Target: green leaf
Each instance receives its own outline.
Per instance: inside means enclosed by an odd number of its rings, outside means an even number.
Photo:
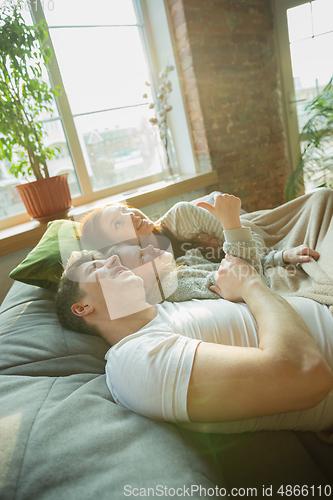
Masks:
[[[56,92],[48,84],[41,79],[44,62],[49,60],[52,55],[52,49],[43,45],[48,37],[46,22],[42,22],[33,26],[27,26],[20,12],[24,5],[14,4],[14,9],[0,9],[0,132],[6,138],[1,138],[0,147],[2,158],[6,158],[12,162],[11,171],[16,177],[20,174],[25,176],[33,170],[27,159],[27,154],[18,148],[29,148],[32,156],[43,165],[49,156],[55,151],[43,145],[43,123],[38,119],[42,111],[53,113],[52,105]],[[14,147],[17,154],[17,161],[13,159]],[[45,167],[40,167],[41,173]]]
[[[303,127],[300,137],[307,142],[306,147],[303,147],[298,165],[295,170],[288,178],[285,189],[285,194],[287,201],[294,198],[304,186],[304,177],[313,177],[319,181],[327,175],[328,170],[333,168],[332,158],[327,154],[327,142],[333,135],[333,76],[326,87],[307,105],[306,110],[311,112],[311,117]]]

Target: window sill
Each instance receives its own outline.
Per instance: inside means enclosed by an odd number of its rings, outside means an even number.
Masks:
[[[164,200],[182,195],[191,191],[216,184],[218,180],[216,172],[214,171],[194,176],[188,175],[180,177],[176,182],[167,182],[163,181],[126,192],[115,195],[92,202],[88,204],[70,209],[69,217],[79,220],[85,213],[109,203],[126,202],[130,205],[137,208],[142,208]],[[36,221],[32,221],[0,231],[0,238],[1,244],[0,253],[0,257],[37,244],[44,233],[47,226]]]

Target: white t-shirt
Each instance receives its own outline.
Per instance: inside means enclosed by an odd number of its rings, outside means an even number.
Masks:
[[[157,305],[158,315],[144,327],[137,332],[126,337],[109,349],[106,355],[106,379],[110,392],[117,403],[137,413],[156,419],[182,423],[193,430],[204,432],[230,433],[263,430],[275,430],[286,429],[319,431],[333,428],[333,391],[318,405],[312,409],[238,421],[215,423],[190,423],[187,412],[187,392],[197,345],[202,341],[238,346],[258,347],[256,321],[245,304],[231,302],[224,300],[195,300],[177,303],[165,303]],[[330,314],[327,307],[305,298],[289,298],[289,300],[306,322],[318,346],[329,364],[333,369],[333,318]]]

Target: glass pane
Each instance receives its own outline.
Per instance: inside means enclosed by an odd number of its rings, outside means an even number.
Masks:
[[[307,105],[317,94],[317,88],[316,75],[314,70],[315,66],[314,47],[313,38],[290,44],[293,74],[294,80],[295,96],[299,130],[301,131],[309,116],[308,111],[305,109]]]
[[[94,191],[103,189],[145,177],[162,171],[160,155],[161,151],[158,140],[156,127],[152,126],[148,120],[150,116],[149,111],[145,106],[136,107],[77,117],[75,122],[84,154],[89,175]]]
[[[147,89],[144,84],[145,80],[150,80],[139,34],[139,29],[135,27],[127,27],[123,28],[91,28],[69,29],[56,29],[50,30],[65,87],[73,115],[78,114],[136,104],[144,102],[142,95]]]
[[[314,38],[315,64],[316,62],[315,71],[316,77],[318,81],[318,85],[322,87],[325,86],[333,75],[333,32],[326,34]]]
[[[22,2],[20,6],[20,12],[26,24],[31,26],[32,24],[33,26],[34,22],[32,19],[31,13],[30,10],[29,2]],[[16,1],[14,4],[15,5]]]
[[[132,0],[41,0],[47,23],[51,26],[59,26],[98,25],[103,25],[107,24],[111,25],[132,24],[136,24],[136,18],[132,2]]]
[[[16,178],[7,172],[10,166],[9,161],[5,160],[0,162],[0,219],[2,219],[16,215],[21,214],[26,212],[23,202],[22,202],[19,194],[15,187],[19,182]]]
[[[301,132],[304,126],[309,119],[310,118],[310,114],[306,107],[310,101],[311,101],[317,96],[319,88],[318,90],[315,82],[312,88],[303,88],[295,91],[295,96],[297,103],[296,102],[297,115],[298,119],[299,131]]]
[[[313,25],[314,35],[317,35],[329,32],[329,31],[333,31],[333,4],[332,0],[317,0],[312,3]],[[332,45],[331,50],[332,52]]]
[[[63,173],[68,173],[68,181],[72,198],[80,195],[81,193],[72,160],[67,143],[62,124],[60,120],[56,120],[52,121],[48,121],[43,124],[47,135],[44,142],[45,146],[52,148],[58,148],[55,158],[47,162],[50,175],[51,176],[59,175]]]
[[[290,44],[293,74],[294,78],[295,96],[299,128],[300,132],[309,118],[309,113],[305,109],[307,105],[318,93],[318,86],[316,78],[315,66],[315,53],[314,40],[313,38]]]
[[[292,42],[298,41],[312,36],[312,29],[311,8],[310,3],[308,3],[287,10],[287,14],[289,35],[289,41]]]
[[[290,47],[294,80],[295,93],[299,130],[301,131],[303,127],[310,117],[309,111],[305,109],[307,104],[315,98],[318,93],[328,82],[333,74],[333,60],[332,56],[333,42],[333,33],[329,33],[324,35],[316,36],[299,41],[290,43]],[[319,28],[320,18],[327,18],[331,19],[331,8],[333,4],[332,0],[328,2],[325,0],[318,0],[315,2],[310,3],[288,10],[288,26],[290,39],[295,40],[305,36],[306,32],[309,34],[309,25],[312,21],[312,17],[317,19],[316,24],[318,33]],[[321,25],[327,28],[328,24],[323,21]]]
[[[292,61],[292,67],[294,79],[303,75],[312,75],[315,62],[314,46],[313,38],[293,43],[290,44],[291,57]]]

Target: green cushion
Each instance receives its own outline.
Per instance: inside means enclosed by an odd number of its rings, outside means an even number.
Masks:
[[[57,291],[58,284],[65,265],[72,251],[78,251],[82,249],[78,235],[79,223],[67,220],[58,220],[48,223],[47,230],[37,245],[17,267],[10,273],[10,277],[15,280],[28,284],[38,286],[53,291]]]

